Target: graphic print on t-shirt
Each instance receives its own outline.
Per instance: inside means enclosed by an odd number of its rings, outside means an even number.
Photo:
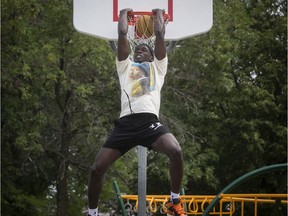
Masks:
[[[151,68],[149,62],[137,63],[133,62],[131,68],[130,74],[130,78],[132,79],[133,84],[131,92],[131,96],[134,97],[139,97],[149,93],[155,89],[155,76],[154,71],[152,66]]]

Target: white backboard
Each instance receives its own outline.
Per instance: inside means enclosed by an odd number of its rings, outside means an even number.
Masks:
[[[118,17],[119,11],[125,8],[131,8],[135,11],[152,11],[152,9],[157,8],[164,9],[170,16],[170,20],[166,28],[165,40],[176,41],[186,38],[205,33],[210,30],[213,24],[213,0],[73,0],[73,23],[76,30],[82,33],[112,41],[116,41],[118,37],[117,33]]]

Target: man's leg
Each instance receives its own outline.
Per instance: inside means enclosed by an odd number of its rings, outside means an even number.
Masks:
[[[156,142],[152,144],[152,148],[156,151],[163,153],[167,155],[170,161],[169,169],[170,173],[171,181],[171,191],[175,193],[179,193],[183,176],[183,159],[182,150],[178,142],[174,136],[170,133],[167,133],[158,138]]]
[[[107,170],[114,161],[118,159],[121,155],[120,151],[116,150],[117,149],[105,148],[101,148],[96,157],[95,161],[92,166],[90,172],[90,174],[88,186],[88,199],[89,209],[96,209],[98,206],[98,202],[99,196],[101,192],[102,186],[102,179]]]
[[[167,204],[168,211],[167,209],[167,215],[172,216],[187,216],[182,204],[180,202],[180,188],[183,176],[183,157],[182,150],[178,142],[174,136],[170,133],[167,133],[158,138],[156,142],[152,144],[152,148],[157,151],[161,152],[167,155],[170,161],[169,169],[170,173],[171,181],[171,196],[170,201],[172,201]]]

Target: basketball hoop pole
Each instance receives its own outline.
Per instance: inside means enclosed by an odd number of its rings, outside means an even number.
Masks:
[[[147,148],[140,146],[138,146],[138,216],[145,216],[146,214],[146,199],[147,181],[147,172],[146,174],[147,168]]]

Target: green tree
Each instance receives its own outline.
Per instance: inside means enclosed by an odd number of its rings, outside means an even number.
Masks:
[[[217,191],[207,185],[207,180],[200,184],[200,188],[194,189],[200,181],[195,181],[196,176],[192,173],[188,185],[189,191],[202,193],[207,189],[215,193],[237,177],[262,166],[278,163],[287,162],[287,127],[286,123],[287,103],[287,78],[286,55],[287,42],[286,29],[287,20],[286,16],[287,3],[283,1],[214,1],[214,26],[208,34],[182,41],[178,44],[178,48],[171,54],[170,69],[172,73],[168,85],[180,92],[184,103],[182,115],[187,116],[186,121],[192,125],[194,137],[199,137],[198,142],[203,152],[207,151],[212,154],[207,162],[211,167],[203,167],[213,171],[215,183],[220,182],[217,186]],[[265,191],[274,190],[280,184],[275,181],[273,187],[265,187],[265,178],[261,178],[249,191]],[[177,107],[173,115],[180,115]],[[243,187],[238,190],[247,192],[247,188]],[[180,102],[179,96],[175,97],[176,102]],[[284,190],[284,186],[280,190]]]
[[[76,32],[72,25],[72,1],[31,1],[4,1],[2,7],[2,20],[4,24],[2,30],[2,97],[3,106],[2,131],[2,208],[3,215],[16,215],[20,210],[22,215],[78,215],[87,204],[86,195],[89,168],[97,151],[107,136],[107,131],[111,129],[114,119],[118,115],[119,101],[118,83],[114,63],[114,55],[105,41],[82,35]],[[114,197],[110,190],[102,196]]]
[[[3,0],[2,5],[2,29],[1,33],[2,63],[1,94],[2,98],[1,139],[2,149],[1,153],[2,181],[1,210],[2,215],[54,215],[78,215],[87,205],[87,184],[89,168],[94,159],[96,153],[108,136],[113,126],[113,119],[118,117],[120,107],[118,81],[114,63],[115,58],[106,41],[87,36],[76,32],[72,25],[72,1]],[[165,85],[162,92],[163,96],[160,117],[178,139],[183,148],[185,161],[185,176],[183,184],[187,194],[215,194],[230,182],[241,175],[263,166],[287,161],[287,67],[286,60],[287,38],[286,32],[287,20],[287,2],[283,0],[272,1],[266,0],[258,1],[216,0],[214,4],[214,25],[209,33],[179,42],[177,48],[169,54],[169,69]],[[112,181],[116,178],[122,192],[137,193],[137,154],[133,150],[113,165],[104,181],[104,186],[100,210],[110,211],[116,193],[112,190]],[[148,155],[148,194],[165,194],[169,189],[168,161],[165,156],[151,151]],[[286,181],[281,172],[271,176],[261,177],[249,185],[244,185],[237,190],[241,192],[282,192]]]

